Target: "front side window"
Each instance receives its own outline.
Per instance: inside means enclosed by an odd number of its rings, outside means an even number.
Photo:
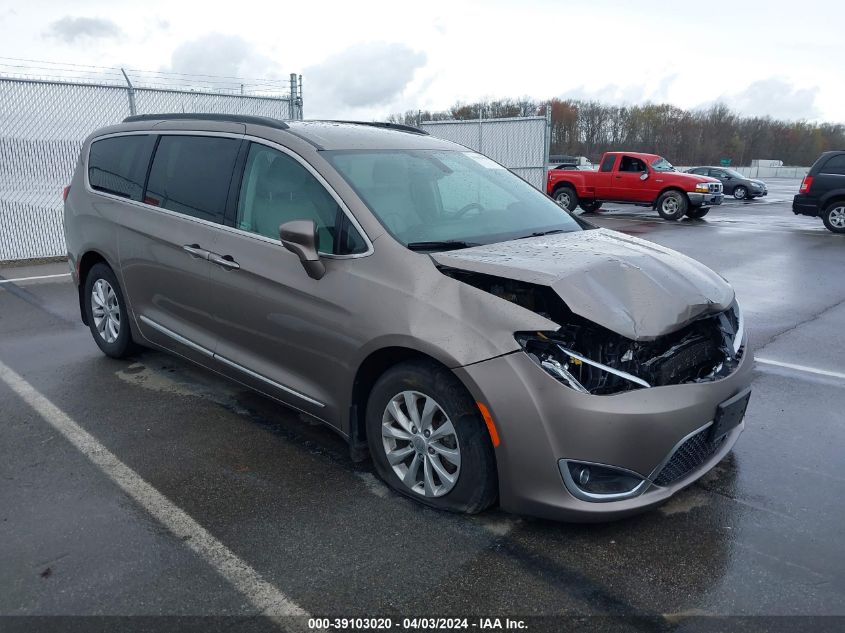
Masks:
[[[623,156],[620,162],[619,171],[626,172],[642,172],[646,171],[645,163],[637,158],[629,156]]]
[[[236,225],[239,229],[278,240],[280,225],[293,220],[313,220],[317,228],[320,252],[327,254],[352,254],[366,251],[366,243],[335,200],[317,179],[297,161],[284,153],[260,144],[252,143],[249,150],[240,193]]]
[[[160,140],[153,161],[144,202],[189,216],[218,223],[223,222],[229,188],[240,144],[240,139],[209,136],[163,135]]]
[[[90,185],[93,189],[137,201],[141,200],[151,148],[151,135],[126,135],[94,141],[91,146],[88,159],[88,177]]]
[[[553,231],[576,231],[582,228],[571,216],[548,197],[492,160],[473,152],[438,150],[371,150],[345,151],[337,150],[322,153],[354,189],[388,231],[403,244],[418,250],[457,247],[474,244],[491,243]]]

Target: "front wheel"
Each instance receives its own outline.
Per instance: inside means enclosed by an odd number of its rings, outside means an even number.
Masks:
[[[557,190],[554,195],[554,200],[568,211],[574,211],[579,202],[577,193],[571,187],[565,186]]]
[[[498,493],[494,451],[485,425],[471,396],[451,371],[431,361],[409,361],[394,366],[379,378],[369,396],[366,413],[367,439],[372,459],[378,475],[395,490],[422,503],[438,508],[455,512],[472,513],[480,512],[495,502]]]
[[[594,213],[598,211],[602,207],[602,203],[593,201],[594,202],[581,202],[580,206],[584,212],[589,213]]]
[[[823,222],[827,229],[835,233],[845,233],[845,201],[839,201],[833,203],[826,208],[822,215]]]
[[[662,218],[668,220],[677,220],[684,216],[688,207],[688,199],[684,194],[678,191],[667,191],[660,196],[657,202],[657,211]]]
[[[114,358],[123,358],[133,351],[133,346],[125,300],[115,275],[111,268],[106,263],[98,263],[92,267],[85,279],[83,299],[89,328],[95,341],[103,353]]]
[[[746,187],[740,185],[735,188],[733,192],[734,199],[743,200],[748,198],[748,191]]]
[[[692,219],[699,219],[705,217],[710,210],[710,207],[698,207],[696,208],[690,209],[686,212],[686,216]]]

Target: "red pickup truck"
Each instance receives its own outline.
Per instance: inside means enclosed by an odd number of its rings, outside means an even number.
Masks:
[[[663,219],[677,220],[684,216],[697,219],[705,216],[711,205],[720,205],[723,199],[723,188],[721,182],[714,178],[691,174],[677,171],[666,159],[654,154],[630,152],[607,152],[602,157],[598,171],[588,171],[568,169],[552,169],[548,171],[547,193],[571,212],[579,205],[586,212],[596,212],[604,202],[626,203],[655,208]]]

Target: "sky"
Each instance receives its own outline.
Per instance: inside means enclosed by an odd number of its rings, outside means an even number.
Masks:
[[[687,109],[722,102],[742,114],[845,123],[845,58],[842,53],[842,26],[845,22],[845,2],[838,0],[701,2],[645,0],[523,0],[389,2],[357,0],[204,2],[147,0],[140,2],[77,0],[0,0],[0,70],[15,70],[16,59],[140,69],[151,71],[285,80],[291,72],[302,75],[305,118],[383,119],[388,114],[418,109],[443,110],[456,103],[486,98],[513,97],[593,99],[616,104],[667,102]]]

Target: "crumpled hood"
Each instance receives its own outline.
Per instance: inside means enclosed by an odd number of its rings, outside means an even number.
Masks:
[[[724,279],[701,263],[667,248],[605,229],[597,229],[530,238],[432,254],[432,258],[440,265],[551,287],[562,299],[572,312],[628,338],[636,340],[650,340],[680,329],[699,316],[728,309],[734,299],[734,291]]]

